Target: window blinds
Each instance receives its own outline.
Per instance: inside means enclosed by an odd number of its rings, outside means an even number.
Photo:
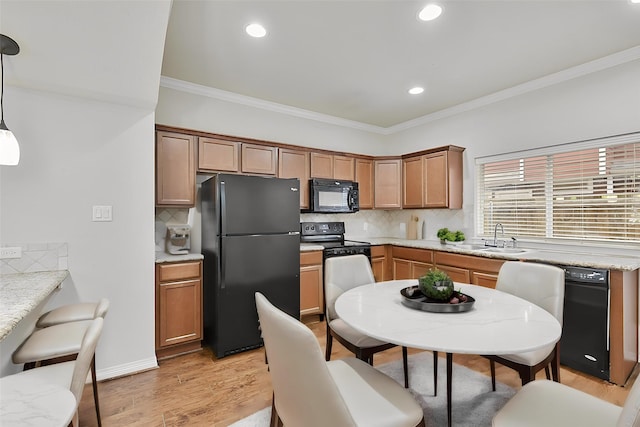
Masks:
[[[478,159],[477,175],[477,230],[479,236],[492,236],[495,224],[502,223],[506,234],[518,237],[572,239],[617,242],[640,242],[640,134],[633,134],[623,137],[589,141],[588,143],[563,145],[561,150],[556,147],[531,152]]]

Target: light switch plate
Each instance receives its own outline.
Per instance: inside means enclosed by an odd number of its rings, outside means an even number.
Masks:
[[[97,222],[101,222],[112,221],[112,206],[93,206],[93,212],[92,221]]]

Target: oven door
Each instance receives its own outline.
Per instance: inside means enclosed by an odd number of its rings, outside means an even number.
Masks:
[[[350,213],[359,211],[359,201],[358,186],[357,182],[347,181],[316,179],[310,179],[310,212],[321,213]]]

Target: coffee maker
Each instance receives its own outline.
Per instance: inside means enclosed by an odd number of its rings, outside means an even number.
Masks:
[[[166,249],[169,254],[177,255],[188,254],[190,247],[190,238],[191,226],[184,224],[179,225],[167,225]]]

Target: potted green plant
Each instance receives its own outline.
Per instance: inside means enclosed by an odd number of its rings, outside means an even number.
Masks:
[[[464,241],[466,237],[463,232],[459,230],[457,231],[451,231],[447,228],[442,228],[437,231],[437,236],[442,244],[446,243],[446,241],[456,242],[460,242]]]
[[[423,276],[419,278],[419,287],[423,294],[428,298],[444,302],[450,299],[454,291],[454,287],[453,282],[449,276],[443,271],[436,269],[431,269]]]

